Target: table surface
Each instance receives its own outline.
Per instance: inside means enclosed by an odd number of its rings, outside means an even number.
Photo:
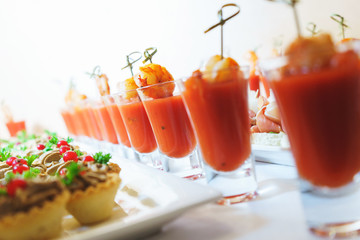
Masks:
[[[246,239],[250,240],[259,239],[273,239],[282,240],[311,239],[309,240],[324,239],[315,236],[308,231],[306,224],[301,202],[298,186],[296,169],[294,167],[265,163],[256,162],[256,172],[258,180],[258,191],[259,195],[256,199],[249,202],[231,205],[232,206],[222,206],[215,204],[208,204],[189,211],[174,221],[164,226],[161,232],[148,238],[152,240],[164,240],[170,239],[175,240],[192,239],[196,240],[205,239],[209,240],[226,239]]]

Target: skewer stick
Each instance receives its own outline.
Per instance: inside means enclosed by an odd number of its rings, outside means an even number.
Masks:
[[[150,61],[151,64],[152,62],[152,58],[155,54],[156,52],[157,54],[157,48],[153,47],[152,47],[145,49],[144,53],[145,61],[144,59],[142,63],[144,64],[148,61]],[[153,52],[149,53],[149,50],[153,50]]]
[[[131,72],[132,76],[134,76],[133,71],[133,64],[142,58],[142,54],[140,52],[136,51],[137,52],[133,52],[126,56],[126,59],[128,64],[120,70],[126,69],[125,68],[129,67]],[[139,54],[139,57],[138,58],[134,60],[135,59],[131,58],[132,57],[130,56],[135,54]]]
[[[237,4],[231,3],[230,3],[222,6],[220,10],[219,9],[218,14],[220,21],[216,24],[212,26],[204,32],[205,34],[210,31],[220,26],[221,30],[221,59],[223,59],[223,27],[226,22],[234,17],[240,13],[240,8]],[[223,19],[223,9],[227,7],[236,7],[238,10],[232,15],[225,19]]]

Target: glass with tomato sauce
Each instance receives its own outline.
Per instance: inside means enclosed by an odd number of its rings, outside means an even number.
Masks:
[[[92,102],[92,109],[97,123],[104,141],[105,141],[112,144],[118,144],[118,139],[112,122],[109,114],[104,103],[103,102],[101,98],[100,100]]]
[[[270,85],[274,92],[291,146],[300,180],[301,195],[308,224],[311,231],[318,235],[332,237],[344,237],[359,234],[360,212],[359,196],[360,145],[360,68],[358,56],[355,52],[351,51],[327,53],[320,52],[312,56],[307,56],[306,61],[296,56],[296,62],[294,63],[295,56],[287,56],[265,61],[261,65],[266,77],[269,81]],[[328,59],[317,59],[321,56],[328,56]],[[309,61],[318,65],[309,65]],[[303,52],[309,52],[305,48]]]
[[[6,126],[8,130],[11,137],[15,137],[16,136],[18,132],[25,130],[26,130],[26,128],[25,121],[10,121],[6,123]]]
[[[67,108],[65,108],[60,111],[66,127],[69,134],[76,136],[77,134],[73,117],[71,111]]]
[[[145,108],[148,117],[160,152],[164,155],[164,161],[166,161],[168,171],[176,175],[193,180],[195,180],[205,176],[202,167],[196,146],[197,146],[195,135],[188,116],[179,90],[176,86],[174,81],[169,81],[142,87],[137,89],[139,95]]]
[[[115,130],[119,141],[120,144],[121,142],[121,153],[124,157],[128,159],[132,159],[135,158],[133,152],[128,134],[125,127],[124,122],[121,116],[120,111],[117,105],[113,96],[111,95],[105,95],[107,96],[103,96],[103,99],[106,107],[109,114]]]
[[[140,162],[145,164],[159,169],[164,170],[162,162],[157,150],[157,144],[150,123],[143,105],[135,88],[132,90],[126,90],[112,95],[116,103],[124,124],[132,147],[134,151],[138,153]]]
[[[206,170],[216,175],[228,184],[227,190],[220,188],[225,197],[221,204],[230,204],[250,200],[256,196],[256,190],[257,186],[254,169],[253,160],[251,153],[250,136],[248,112],[248,69],[240,70],[240,66],[228,69],[208,72],[195,71],[191,77],[180,80],[178,83],[182,91],[182,96],[195,131],[198,143],[200,147]],[[211,76],[215,76],[221,81],[210,81],[206,80]]]

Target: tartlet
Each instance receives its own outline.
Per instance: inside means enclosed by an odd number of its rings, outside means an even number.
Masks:
[[[114,205],[114,199],[120,184],[121,180],[118,173],[114,172],[113,168],[105,164],[95,163],[75,163],[67,167],[68,171],[77,172],[71,183],[67,184],[67,187],[71,194],[70,198],[67,204],[67,209],[80,223],[84,225],[96,223],[107,219],[111,216]],[[78,169],[77,171],[74,170],[75,164]]]
[[[0,239],[14,239],[18,240],[25,239],[45,239],[57,237],[61,233],[62,227],[62,218],[65,214],[65,207],[70,195],[69,193],[59,181],[54,179],[45,181],[40,179],[30,180],[17,179],[11,181],[21,181],[26,183],[26,187],[21,187],[14,190],[12,194],[4,195],[0,196],[0,207],[1,211],[0,216]]]

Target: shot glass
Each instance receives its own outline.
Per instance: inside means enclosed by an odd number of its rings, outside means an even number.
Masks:
[[[77,135],[78,133],[77,137],[79,141],[83,141],[85,137],[89,135],[88,132],[88,126],[87,126],[85,121],[85,117],[82,110],[82,106],[78,104],[73,104],[72,107],[73,118],[75,119],[74,124],[76,129]]]
[[[177,82],[181,90],[183,99],[195,131],[197,139],[202,155],[209,184],[217,188],[223,193],[224,197],[219,203],[224,205],[242,202],[250,200],[256,197],[257,183],[254,168],[254,160],[251,153],[250,134],[250,126],[248,114],[248,100],[247,96],[248,92],[248,69],[234,68],[230,69],[204,73],[196,70],[191,77],[181,79]],[[216,81],[209,81],[205,79],[209,77],[215,77]]]
[[[167,171],[181,177],[187,178],[192,180],[196,180],[205,176],[202,164],[198,155],[196,138],[188,116],[179,90],[174,81],[169,81],[136,89],[143,103],[153,131],[160,152],[163,156],[163,162]]]
[[[26,126],[25,121],[9,121],[5,123],[11,137],[15,137],[16,136],[18,132],[25,130],[26,130]]]
[[[121,145],[121,155],[128,159],[134,159],[135,157],[133,153],[133,148],[132,150],[130,140],[129,138],[122,118],[118,107],[116,103],[115,102],[114,97],[110,95],[107,95],[103,97],[103,99],[109,114],[115,130],[118,138],[118,140]]]
[[[112,122],[109,114],[101,98],[96,101],[93,101],[92,106],[93,111],[97,122],[99,126],[100,130],[102,136],[104,141],[100,144],[102,148],[104,148],[111,152],[115,152],[115,148],[118,143],[118,139]]]
[[[68,106],[60,110],[60,112],[66,126],[68,133],[73,136],[76,136],[77,134],[74,122],[75,120],[73,118],[71,111]]]
[[[310,62],[294,56],[281,57],[261,62],[261,67],[263,72],[274,92],[291,146],[300,180],[301,197],[305,213],[306,220],[310,230],[317,235],[333,238],[358,235],[360,231],[360,193],[359,189],[360,153],[360,103],[359,99],[360,93],[360,69],[359,60],[355,52],[351,50],[344,52],[324,52],[310,57],[312,63],[319,64],[318,56],[331,56],[327,63],[321,67],[307,64]]]
[[[148,118],[143,105],[136,90],[127,90],[117,93],[113,95],[115,101],[117,105],[124,123],[132,147],[138,155],[138,160],[144,164],[164,171],[162,161],[158,153],[156,141]]]

